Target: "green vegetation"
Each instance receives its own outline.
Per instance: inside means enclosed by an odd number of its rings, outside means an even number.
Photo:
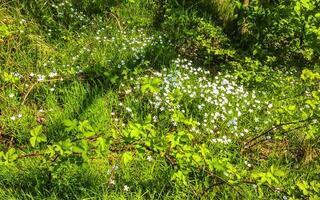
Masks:
[[[0,2],[0,199],[230,199],[304,199],[317,200],[320,196],[320,0],[277,1],[265,0],[178,0],[174,1],[158,0],[6,0]]]

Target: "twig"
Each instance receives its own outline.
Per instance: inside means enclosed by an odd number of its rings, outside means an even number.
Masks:
[[[313,120],[314,119],[309,118],[305,120],[303,120],[292,122],[284,123],[277,125],[272,126],[272,127],[258,135],[250,140],[251,141],[246,142],[246,144],[248,144],[252,142],[257,139],[258,139],[263,136],[267,134],[276,128],[283,127],[281,126],[296,124],[305,122]]]
[[[210,185],[212,186],[208,188],[208,190],[215,186],[223,184],[227,184],[229,186],[234,190],[242,197],[244,197],[238,189],[236,188],[226,180],[219,176],[209,171],[205,170],[208,174],[209,172],[209,175],[217,178],[222,181],[217,183],[216,183],[212,185]]]
[[[123,29],[119,20],[118,17],[111,12],[106,12],[108,13],[116,19],[119,29],[122,31]]]
[[[33,84],[28,91],[24,97],[22,104],[24,104],[29,94],[35,86],[36,85],[40,82],[37,82]]]
[[[281,132],[281,134],[283,134],[296,130],[303,128],[307,127],[306,126],[306,125],[302,126],[296,127],[295,128]],[[258,143],[255,143],[249,146],[248,148],[250,148],[256,145],[257,144],[261,143],[260,142],[256,142]]]
[[[17,160],[18,159],[33,157],[43,156],[45,154],[39,153],[29,153],[31,154],[27,154],[18,156]]]

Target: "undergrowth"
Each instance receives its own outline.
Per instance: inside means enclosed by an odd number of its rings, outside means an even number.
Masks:
[[[253,1],[247,4],[237,1],[144,1],[136,0],[120,1],[106,0],[84,1],[1,1],[0,15],[0,199],[277,199],[320,199],[319,135],[320,97],[319,50],[319,8],[318,1],[280,1],[276,7],[272,1]]]

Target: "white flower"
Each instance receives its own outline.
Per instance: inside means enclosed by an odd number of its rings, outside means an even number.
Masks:
[[[13,98],[14,96],[14,94],[12,93],[8,95],[10,96],[8,97]]]
[[[10,117],[10,119],[14,121],[15,119],[16,121],[16,117],[14,116]]]
[[[157,122],[158,121],[158,117],[156,116],[157,115],[153,116],[153,122]]]
[[[133,90],[129,89],[125,91],[126,94],[130,94],[132,91]]]
[[[129,189],[129,186],[125,185],[124,186],[123,190],[126,192],[129,191],[130,187]]]
[[[268,103],[268,108],[270,108],[270,110],[273,106],[274,105],[270,103],[269,105]]]
[[[18,118],[21,118],[23,115],[22,114],[18,114]]]
[[[111,184],[109,185],[115,185],[115,180],[111,179],[109,183]]]
[[[147,158],[147,159],[150,163],[153,159],[151,155],[148,155]]]
[[[119,168],[118,165],[114,165],[112,168],[112,170],[117,170]]]
[[[48,76],[51,78],[55,77],[56,75],[57,77],[57,72],[53,71],[54,72],[50,72]]]
[[[44,81],[45,77],[44,75],[38,75],[38,79],[36,80],[40,81]]]

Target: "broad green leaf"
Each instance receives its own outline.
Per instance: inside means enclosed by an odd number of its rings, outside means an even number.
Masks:
[[[53,146],[52,145],[48,145],[46,150],[45,151],[46,154],[50,154],[48,155],[52,158],[55,154],[55,151]]]
[[[35,137],[31,137],[29,140],[32,147],[35,147],[36,146],[36,142],[37,138]]]
[[[303,192],[304,195],[308,195],[309,193],[308,188],[309,190],[309,186],[307,182],[305,181],[298,181],[297,185],[299,189]]]
[[[186,177],[180,169],[179,171],[175,172],[172,176],[171,180],[175,180],[180,181],[185,185],[188,185],[186,178]]]
[[[198,164],[202,162],[203,159],[202,158],[199,154],[196,153],[192,155],[193,160]]]
[[[91,137],[95,135],[95,132],[92,132],[89,131],[85,132],[82,134],[86,137]]]
[[[41,133],[42,129],[42,126],[40,125],[36,127],[30,131],[30,133],[31,135],[36,137],[37,136]]]
[[[19,156],[16,154],[16,150],[13,148],[12,148],[10,149],[9,150],[6,154],[10,159],[11,160],[13,161],[14,160]]]
[[[68,120],[64,120],[64,126],[66,126],[65,130],[68,131],[76,130],[77,129],[78,121],[76,119],[72,120],[66,119]]]
[[[90,124],[88,120],[83,120],[85,121],[79,122],[79,126],[78,127],[79,131],[83,133],[84,134],[89,134],[85,132],[94,132],[94,130]]]
[[[152,86],[149,84],[145,84],[141,86],[141,91],[142,93],[146,93],[147,89],[148,89]]]
[[[126,165],[131,161],[133,160],[132,152],[125,152],[122,156],[122,160],[125,165]]]
[[[43,134],[41,134],[37,137],[37,141],[38,143],[42,142],[46,142],[47,141],[47,137]]]
[[[71,148],[72,152],[77,153],[82,153],[84,151],[81,147],[77,146],[72,146]]]
[[[290,105],[289,107],[288,105],[288,110],[291,111],[295,111],[296,110],[296,106],[294,105]]]
[[[116,83],[119,78],[119,76],[115,75],[116,76],[112,76],[110,79],[111,83],[114,84]]]

